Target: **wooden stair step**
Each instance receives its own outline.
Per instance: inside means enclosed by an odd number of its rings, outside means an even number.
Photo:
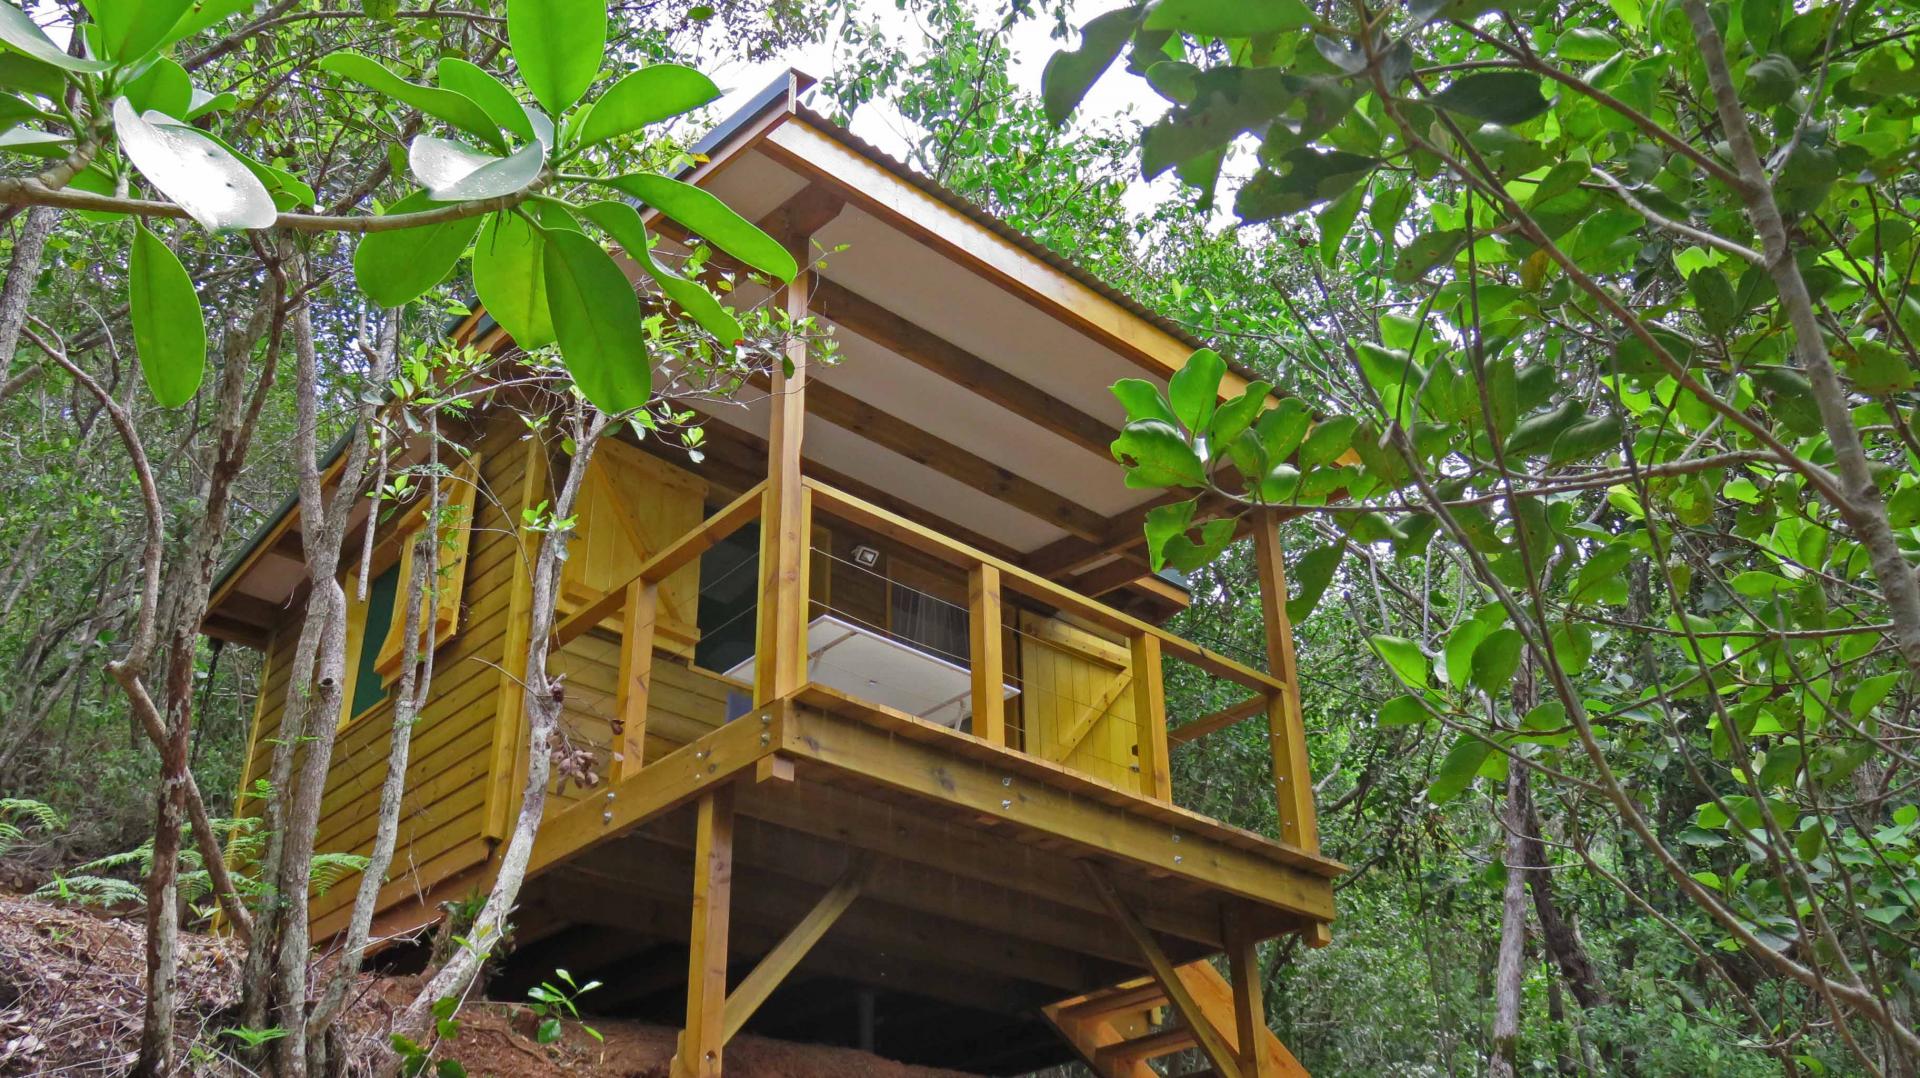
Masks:
[[[1196,1046],[1199,1042],[1192,1030],[1184,1026],[1178,1026],[1100,1047],[1096,1052],[1096,1068],[1106,1073],[1126,1064],[1161,1057]]]
[[[1168,1001],[1163,989],[1150,978],[1141,983],[1130,982],[1094,993],[1064,1008],[1062,1013],[1069,1018],[1078,1019],[1113,1014],[1118,1012],[1143,1010],[1166,1005]]]

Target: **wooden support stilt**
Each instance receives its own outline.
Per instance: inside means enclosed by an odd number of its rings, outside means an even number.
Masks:
[[[718,1078],[722,1073],[722,1051],[727,1037],[724,1023],[727,998],[728,947],[734,824],[734,787],[730,784],[711,789],[698,801],[688,974],[686,1022],[672,1066],[674,1078]]]
[[[1240,1062],[1245,1078],[1276,1078],[1267,1066],[1262,1034],[1266,1033],[1264,994],[1261,969],[1256,952],[1257,939],[1247,929],[1244,917],[1236,905],[1228,904],[1223,920],[1223,931],[1230,976]]]
[[[1224,1078],[1245,1078],[1239,1055],[1210,1019],[1156,939],[1132,911],[1102,868],[1091,862],[1082,862],[1093,890],[1142,953],[1155,979],[1212,1064],[1216,1073]]]
[[[865,858],[855,862],[840,879],[798,923],[761,960],[751,973],[727,996],[724,1010],[723,1039],[731,1040],[773,992],[852,904],[864,887],[870,868]]]
[[[1135,721],[1138,733],[1137,750],[1141,781],[1141,794],[1171,803],[1171,791],[1161,641],[1158,637],[1144,633],[1133,635],[1130,644],[1130,660]]]

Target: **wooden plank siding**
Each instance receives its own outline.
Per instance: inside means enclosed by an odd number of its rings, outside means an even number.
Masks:
[[[528,447],[503,428],[487,441],[481,476],[485,488],[477,503],[467,562],[461,615],[454,636],[438,650],[431,693],[416,722],[389,890],[394,900],[484,862],[488,848],[483,838],[503,645],[508,629],[511,584],[519,567],[514,534]],[[347,721],[338,738],[329,770],[315,846],[317,852],[368,852],[377,826],[379,791],[385,777],[394,707],[390,698]],[[241,788],[269,775],[283,717],[299,623],[296,609],[277,631],[269,647],[268,667]],[[313,900],[312,912],[316,930],[341,920],[359,883],[354,875]],[[348,669],[357,668],[362,632],[351,632],[347,657]],[[239,811],[259,811],[257,800],[244,800]],[[386,544],[387,560],[397,556],[396,544]],[[375,573],[388,567],[376,559]]]

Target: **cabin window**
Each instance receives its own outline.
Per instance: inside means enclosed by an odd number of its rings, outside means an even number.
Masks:
[[[429,580],[421,603],[433,602],[433,640],[436,646],[443,645],[457,633],[480,462],[477,453],[441,483],[440,544],[436,578]],[[384,684],[398,680],[404,658],[404,595],[384,629],[376,631],[370,624],[365,639],[379,642],[375,663],[378,680]],[[400,559],[397,568],[399,582],[411,581],[416,542],[420,529],[426,526],[430,500],[423,496],[399,525]],[[423,620],[420,641],[423,646],[429,638]]]
[[[400,588],[400,566],[396,564],[377,576],[370,582],[352,685],[352,694],[347,713],[349,717],[357,717],[386,699],[389,691],[377,668],[380,645],[395,618],[396,598]]]
[[[694,655],[695,665],[712,671],[726,671],[753,656],[756,647],[759,544],[759,529],[756,522],[744,525],[714,545],[701,556],[699,570],[698,624],[700,632]]]

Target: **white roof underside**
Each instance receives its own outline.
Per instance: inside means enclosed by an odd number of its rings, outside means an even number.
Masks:
[[[1121,377],[1148,377],[1140,366],[995,283],[850,202],[814,239],[826,253],[822,276],[1116,429],[1125,421],[1124,412],[1107,388]],[[1078,445],[843,327],[833,326],[844,359],[836,366],[811,375],[946,441],[1109,519],[1146,503],[1153,493],[1126,489],[1123,470],[1108,456]],[[957,522],[1024,553],[1069,534],[1058,526],[810,414],[804,441],[806,458],[871,485],[940,519]],[[728,162],[703,185],[751,219],[761,219],[807,186],[802,176],[755,149]],[[718,408],[717,420],[766,437],[768,409],[762,398],[743,408]],[[744,289],[735,299],[743,305],[768,300],[764,291]]]

